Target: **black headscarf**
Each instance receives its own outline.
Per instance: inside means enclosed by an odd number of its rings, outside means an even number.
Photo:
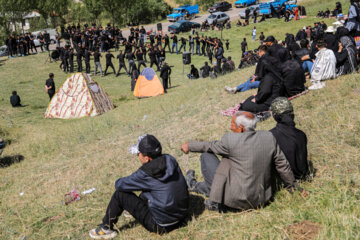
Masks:
[[[285,155],[290,165],[296,179],[305,179],[309,172],[307,157],[307,138],[305,133],[295,127],[294,116],[292,113],[286,113],[279,115],[273,116],[277,123],[276,127],[271,130],[270,131],[276,139],[281,149]]]

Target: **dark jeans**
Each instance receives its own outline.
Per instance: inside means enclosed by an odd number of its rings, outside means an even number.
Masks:
[[[90,62],[85,61],[86,71],[87,74],[90,74],[90,68],[91,70]]]
[[[55,93],[54,91],[49,91],[48,94],[51,101],[52,98]]]
[[[113,195],[107,208],[106,213],[102,221],[103,224],[113,228],[118,221],[119,216],[121,215],[124,210],[128,211],[136,220],[150,232],[155,232],[161,234],[172,230],[179,226],[178,225],[174,226],[165,228],[160,226],[154,221],[150,211],[148,207],[147,200],[140,195],[140,198],[131,192],[123,192],[119,190],[116,190]]]
[[[197,182],[195,186],[195,192],[206,195],[208,197],[209,197],[211,189],[211,187],[215,174],[217,168],[220,162],[220,161],[215,154],[207,153],[203,153],[200,158],[201,164],[201,169],[204,180],[204,182]]]

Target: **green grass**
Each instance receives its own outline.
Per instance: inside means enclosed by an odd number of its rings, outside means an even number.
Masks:
[[[47,53],[4,61],[0,67],[0,135],[10,143],[2,156],[24,155],[24,161],[0,169],[0,239],[21,239],[22,235],[29,239],[87,239],[88,231],[99,223],[114,189],[114,181],[135,171],[141,165],[136,158],[128,153],[128,147],[136,141],[138,136],[144,133],[154,134],[162,143],[164,151],[175,156],[184,172],[193,167],[200,176],[199,154],[183,155],[179,145],[189,140],[217,140],[230,128],[230,118],[219,115],[219,111],[227,108],[254,94],[256,90],[234,95],[227,95],[222,88],[226,85],[234,86],[248,79],[255,69],[247,69],[214,79],[187,80],[182,73],[181,56],[167,54],[169,65],[174,65],[172,77],[173,87],[167,95],[138,100],[130,93],[130,79],[122,74],[118,79],[111,75],[104,78],[94,77],[109,93],[117,108],[101,116],[74,120],[51,120],[42,118],[48,103],[48,97],[44,90],[44,84],[49,72],[54,72],[57,88],[66,78],[55,63],[44,63]],[[325,89],[312,92],[293,101],[297,126],[307,134],[309,157],[317,171],[313,181],[301,184],[310,194],[305,200],[297,193],[292,195],[283,190],[277,194],[273,203],[265,208],[248,212],[220,214],[203,210],[203,197],[192,194],[191,211],[194,215],[188,225],[161,237],[168,239],[292,239],[286,229],[291,224],[305,220],[311,221],[322,227],[316,239],[360,239],[360,233],[360,181],[360,156],[359,75],[355,74],[328,81]],[[257,25],[258,31],[283,39],[286,32],[296,33],[302,26],[312,24],[316,19],[309,18],[296,22],[285,23],[280,20],[273,20]],[[225,39],[230,39],[230,51],[226,56],[231,55],[238,65],[240,58],[240,41],[247,36],[251,49],[258,45],[250,40],[252,26],[243,28],[234,28],[223,32]],[[157,239],[158,235],[149,233],[138,224],[121,232],[117,239]],[[67,206],[61,204],[65,194],[76,187],[81,191],[95,187],[95,192]],[[12,90],[17,90],[27,107],[14,109],[9,106],[9,98]],[[276,125],[272,119],[258,125],[258,129],[268,130]],[[198,56],[192,58],[195,65],[200,67],[206,59]],[[131,222],[121,216],[118,227]],[[220,37],[220,32],[216,31],[203,34]],[[185,74],[190,70],[185,65]],[[146,114],[146,121],[141,121]]]

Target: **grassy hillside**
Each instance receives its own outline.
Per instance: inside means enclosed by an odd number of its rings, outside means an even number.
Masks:
[[[114,189],[114,180],[135,171],[140,165],[138,159],[128,153],[128,147],[136,141],[138,136],[144,133],[154,134],[162,143],[164,151],[176,157],[184,173],[192,167],[200,175],[199,154],[183,155],[179,145],[188,140],[217,140],[230,128],[230,118],[219,115],[219,111],[227,108],[254,94],[256,90],[234,95],[227,95],[222,88],[226,85],[234,86],[246,80],[253,73],[254,67],[214,79],[201,79],[193,81],[184,78],[180,55],[167,55],[167,61],[174,66],[172,77],[173,88],[166,95],[138,100],[130,93],[130,79],[124,75],[116,79],[112,74],[104,78],[94,77],[110,94],[117,108],[101,116],[74,120],[50,120],[42,118],[48,103],[48,97],[44,90],[44,84],[49,72],[54,72],[57,88],[66,78],[55,63],[44,63],[47,53],[9,60],[0,58],[0,135],[9,143],[1,159],[0,206],[0,239],[20,239],[24,236],[28,239],[87,239],[88,231],[99,223]],[[309,191],[309,197],[304,199],[297,193],[292,195],[283,190],[277,194],[273,203],[265,208],[248,212],[220,214],[204,210],[202,196],[192,194],[191,207],[192,218],[186,226],[161,237],[165,239],[309,239],[308,235],[294,234],[289,226],[305,220],[314,223],[319,232],[314,239],[360,239],[360,233],[360,174],[360,131],[359,100],[360,90],[359,75],[355,74],[328,81],[325,89],[312,92],[293,101],[295,109],[297,126],[308,135],[309,158],[316,170],[314,180],[301,185]],[[285,23],[281,20],[273,20],[256,25],[259,34],[262,30],[266,36],[272,34],[278,38],[283,38],[286,32],[296,33],[302,26],[312,24],[316,19],[309,18],[296,22]],[[230,51],[225,56],[232,56],[238,65],[240,58],[240,42],[243,37],[248,37],[250,48],[258,45],[250,40],[251,27],[233,29],[223,32],[225,39],[230,39]],[[138,224],[121,217],[117,227],[133,226],[122,231],[117,239],[157,239],[158,235],[150,234]],[[93,187],[97,188],[95,192],[67,206],[61,204],[65,194],[75,188],[82,191]],[[12,90],[17,90],[27,107],[14,109],[9,106],[9,98]],[[258,129],[270,129],[276,125],[272,119],[258,124]],[[6,164],[16,155],[21,155],[25,158],[20,163]],[[199,68],[207,58],[195,56],[192,60]],[[220,36],[220,31],[206,33],[207,35]],[[185,74],[190,68],[185,65]]]

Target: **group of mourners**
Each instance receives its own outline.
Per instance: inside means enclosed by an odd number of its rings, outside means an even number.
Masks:
[[[169,232],[185,225],[187,220],[191,218],[189,211],[190,203],[189,191],[204,195],[207,199],[203,202],[207,210],[221,212],[233,212],[259,208],[270,204],[274,197],[274,193],[283,186],[291,192],[299,191],[304,198],[308,193],[299,186],[299,182],[308,179],[310,172],[307,157],[307,138],[305,133],[295,127],[293,106],[287,98],[279,97],[272,102],[271,107],[273,116],[277,123],[276,127],[268,131],[255,131],[257,120],[253,113],[243,111],[236,114],[231,120],[230,131],[217,141],[203,142],[194,141],[185,143],[181,146],[181,150],[186,154],[190,152],[201,153],[200,164],[203,181],[198,181],[195,176],[195,171],[191,169],[184,175],[177,161],[172,155],[163,153],[161,143],[152,135],[144,135],[139,137],[137,144],[129,148],[130,152],[137,155],[141,163],[141,167],[129,176],[118,179],[115,183],[115,191],[108,205],[101,223],[98,227],[91,230],[88,235],[95,239],[109,239],[115,237],[118,233],[116,224],[123,213],[125,217],[133,217],[149,231],[161,234]],[[133,192],[140,192],[139,196]],[[221,160],[216,156],[222,156]]]
[[[343,14],[342,9],[342,4],[340,2],[336,2],[335,7],[333,10],[334,11],[330,11],[328,7],[325,11],[318,11],[317,16],[317,17],[321,18],[325,18],[336,17],[340,15],[341,14]]]
[[[258,88],[258,92],[241,103],[239,110],[248,111],[254,113],[260,113],[268,111],[273,100],[278,97],[292,97],[305,91],[306,78],[308,78],[313,85],[308,88],[311,90],[320,89],[325,86],[325,80],[332,79],[342,75],[357,72],[359,63],[358,52],[353,36],[358,36],[358,31],[359,23],[352,24],[351,17],[345,25],[336,28],[332,26],[327,27],[326,24],[315,23],[313,28],[309,28],[305,27],[297,33],[296,37],[292,34],[286,34],[285,41],[278,41],[272,36],[267,37],[263,45],[260,46],[257,52],[259,59],[254,73],[248,81],[236,87],[230,87],[226,86],[225,90],[230,93],[242,92],[254,88]]]
[[[9,35],[7,39],[5,41],[7,48],[8,57],[14,58],[15,57],[22,57],[38,53],[37,47],[41,48],[41,52],[48,51],[49,53],[49,47],[51,43],[50,34],[46,31],[43,33],[40,32],[38,35],[31,34],[33,33],[28,32],[24,34],[15,35]],[[58,38],[60,34],[56,33],[56,38]],[[35,44],[34,40],[38,40],[38,44]]]

